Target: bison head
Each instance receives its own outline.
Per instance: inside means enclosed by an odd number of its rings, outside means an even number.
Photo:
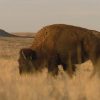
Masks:
[[[20,50],[20,56],[18,61],[19,63],[19,70],[20,74],[25,73],[33,73],[35,70],[35,72],[40,70],[39,63],[38,64],[38,59],[37,55],[35,51],[29,48],[24,48]]]

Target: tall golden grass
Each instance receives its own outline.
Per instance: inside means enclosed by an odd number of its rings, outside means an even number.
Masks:
[[[77,65],[77,69],[75,75],[72,79],[65,73],[62,71],[61,66],[59,66],[60,70],[58,77],[54,78],[50,76],[48,76],[47,71],[45,68],[42,73],[35,74],[29,75],[24,75],[20,76],[18,70],[18,65],[17,61],[18,57],[18,53],[20,49],[20,48],[30,46],[30,44],[32,41],[32,39],[11,38],[10,37],[8,38],[0,38],[0,48],[1,46],[0,53],[0,100],[99,100],[100,98],[100,79],[99,79],[96,74],[91,80],[89,77],[91,75],[93,68],[91,61],[87,61],[87,62],[81,65]]]

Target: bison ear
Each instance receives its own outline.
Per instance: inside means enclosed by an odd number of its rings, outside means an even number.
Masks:
[[[37,58],[36,52],[33,50],[29,48],[24,48],[20,50],[20,56],[22,57],[26,60],[36,60]]]

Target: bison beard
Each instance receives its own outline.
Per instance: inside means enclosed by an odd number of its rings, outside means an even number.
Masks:
[[[95,31],[96,32],[98,32],[95,34],[94,35],[94,31],[90,30],[83,28],[73,26],[69,25],[59,24],[53,24],[55,25],[50,25],[43,28],[39,31],[38,31],[36,36],[34,39],[32,46],[29,48],[24,48],[20,50],[19,65],[19,70],[20,74],[24,73],[25,72],[31,73],[38,72],[42,71],[44,67],[48,68],[48,72],[55,76],[56,75],[58,74],[58,65],[62,65],[64,70],[65,71],[70,75],[68,76],[72,76],[76,69],[75,64],[80,64],[88,60],[89,59],[93,62],[94,66],[94,70],[93,75],[95,74],[97,68],[96,65],[99,61],[100,55],[100,36],[96,35],[100,32]],[[43,64],[47,64],[45,66]]]

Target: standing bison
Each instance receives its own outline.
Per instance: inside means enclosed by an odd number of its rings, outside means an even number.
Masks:
[[[19,64],[19,68],[20,74],[27,72],[32,73],[38,71],[38,72],[43,70],[42,69],[45,67],[48,69],[48,72],[54,74],[52,75],[57,75],[58,73],[58,65],[62,65],[64,70],[64,71],[68,72],[69,75],[72,76],[74,71],[75,71],[75,64],[80,64],[88,60],[89,59],[92,61],[94,66],[97,64],[100,57],[100,37],[96,34],[100,32],[98,32],[83,28],[69,25],[61,24],[53,24],[55,25],[50,25],[43,28],[39,31],[37,33],[35,37],[31,47],[27,48],[24,48],[20,50]],[[95,66],[94,69],[94,73],[96,69],[96,67]],[[45,63],[45,66],[44,65]]]

